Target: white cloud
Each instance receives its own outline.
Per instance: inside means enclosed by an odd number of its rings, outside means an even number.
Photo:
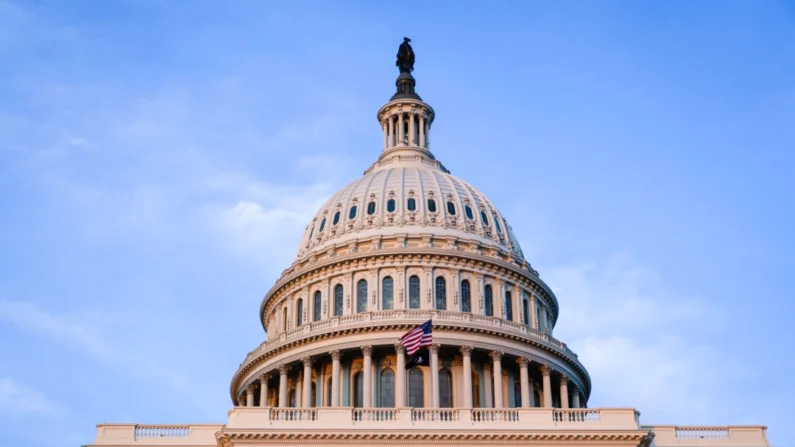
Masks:
[[[25,386],[10,378],[6,378],[0,377],[0,412],[13,415],[44,414],[49,414],[56,411],[56,405],[47,398],[43,393]]]

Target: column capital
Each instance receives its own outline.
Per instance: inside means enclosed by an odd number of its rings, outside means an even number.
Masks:
[[[489,355],[494,362],[496,362],[500,361],[503,356],[503,353],[499,351],[491,351],[489,354]]]
[[[438,354],[440,347],[440,345],[438,344],[434,344],[430,345],[430,352],[433,354]]]
[[[341,358],[341,353],[339,349],[334,349],[336,350],[332,350],[330,353],[332,360],[339,361]]]
[[[259,382],[265,383],[270,379],[271,375],[270,373],[263,373],[258,376],[258,379],[261,381]]]
[[[516,362],[520,367],[525,368],[529,365],[530,361],[529,359],[522,357],[520,357],[516,359]]]
[[[560,384],[563,385],[567,385],[568,383],[568,377],[565,375],[561,375],[560,380]]]
[[[550,376],[551,370],[551,368],[547,365],[541,365],[540,370],[542,374],[542,376]]]
[[[247,394],[253,394],[253,393],[255,389],[255,383],[253,382],[251,383],[250,383],[246,386],[246,390]]]
[[[366,356],[371,356],[373,348],[372,345],[366,345],[361,347],[362,353]]]
[[[405,354],[405,346],[402,346],[404,345],[398,343],[394,345],[396,353],[399,354]]]
[[[301,361],[304,367],[311,367],[311,366],[314,361],[310,356],[305,356],[301,358]]]
[[[278,369],[279,373],[281,376],[285,376],[288,374],[289,370],[289,366],[286,364],[281,364],[283,365],[279,365]]]
[[[462,346],[459,348],[459,352],[465,357],[467,357],[471,356],[471,351],[472,353],[473,347],[471,346]]]

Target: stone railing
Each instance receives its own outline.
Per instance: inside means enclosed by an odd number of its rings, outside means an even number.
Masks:
[[[676,439],[727,439],[729,435],[729,430],[725,427],[676,427],[675,432]]]
[[[568,348],[566,344],[541,331],[516,322],[508,321],[501,318],[462,312],[413,309],[399,309],[397,310],[375,311],[345,315],[315,322],[308,322],[301,326],[282,333],[264,342],[257,348],[249,353],[240,366],[243,366],[264,353],[289,343],[308,337],[365,324],[375,327],[403,322],[410,324],[420,324],[432,318],[436,324],[453,325],[459,325],[463,328],[470,328],[484,330],[495,330],[510,335],[522,337],[550,347],[562,353],[585,370],[577,359],[577,355]]]
[[[700,447],[713,446],[746,447],[769,446],[766,436],[766,427],[756,426],[645,426],[641,429],[653,431],[655,435],[654,445],[658,447],[674,446],[679,447]]]
[[[186,425],[136,425],[134,429],[134,437],[137,439],[141,438],[164,437],[172,438],[175,437],[188,437],[190,434],[190,426]]]
[[[217,446],[215,434],[225,426],[218,424],[165,425],[108,424],[99,424],[97,428],[97,435],[92,445],[113,445],[117,446],[130,445],[155,446]]]
[[[601,414],[599,410],[585,409],[555,409],[553,412],[553,420],[556,422],[599,422]]]

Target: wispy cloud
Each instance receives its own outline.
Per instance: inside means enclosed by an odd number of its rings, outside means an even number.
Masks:
[[[43,393],[28,387],[8,377],[0,377],[0,412],[5,413],[7,418],[10,415],[51,414],[57,411],[57,405],[49,400]]]

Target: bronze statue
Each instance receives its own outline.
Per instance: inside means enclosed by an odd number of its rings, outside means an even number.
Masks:
[[[398,51],[397,56],[396,66],[398,66],[401,73],[413,71],[415,59],[415,56],[412,48],[409,42],[412,40],[404,36],[404,41],[400,46]]]

